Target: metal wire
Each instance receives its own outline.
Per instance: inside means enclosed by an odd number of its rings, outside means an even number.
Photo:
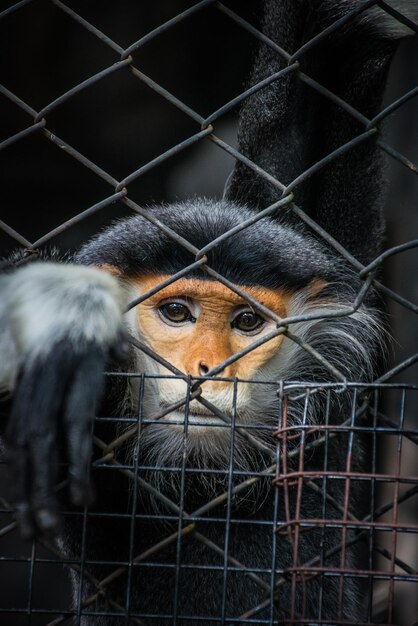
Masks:
[[[121,479],[131,486],[124,510],[104,508],[64,511],[64,518],[78,523],[81,551],[77,555],[43,538],[27,547],[14,543],[11,551],[0,546],[0,566],[3,573],[16,572],[25,600],[9,602],[0,595],[0,619],[6,624],[88,624],[89,616],[102,617],[106,624],[174,625],[193,624],[361,624],[347,613],[352,586],[362,584],[367,591],[366,624],[393,624],[406,592],[411,603],[418,590],[417,562],[405,556],[404,539],[418,533],[417,518],[407,508],[418,496],[418,477],[405,470],[406,446],[410,459],[418,442],[417,424],[406,420],[408,403],[416,406],[417,386],[389,382],[416,362],[418,355],[407,356],[370,385],[352,382],[293,329],[301,321],[353,315],[363,303],[371,287],[410,312],[418,313],[418,305],[376,279],[375,274],[385,261],[417,246],[417,239],[390,247],[365,267],[294,202],[293,192],[307,179],[340,156],[380,133],[380,123],[418,95],[418,87],[411,88],[370,119],[300,69],[300,59],[367,8],[376,5],[416,32],[418,26],[386,2],[367,1],[290,54],[232,9],[215,0],[202,0],[166,20],[127,46],[119,45],[76,10],[60,0],[48,2],[70,23],[96,39],[114,56],[113,62],[65,91],[38,110],[6,85],[0,85],[0,93],[21,115],[31,117],[0,142],[0,150],[22,149],[29,137],[42,137],[113,190],[74,216],[32,241],[2,220],[0,229],[24,250],[22,262],[31,261],[45,244],[116,203],[145,218],[173,241],[196,257],[194,262],[129,303],[129,310],[198,267],[274,322],[277,328],[212,368],[206,376],[191,378],[132,336],[131,344],[169,370],[166,378],[181,379],[187,388],[183,399],[145,418],[144,407],[146,388],[165,377],[148,374],[108,372],[107,377],[113,380],[129,376],[138,383],[138,413],[130,416],[97,416],[94,439],[95,457],[91,467],[99,483]],[[364,283],[346,309],[282,318],[209,266],[208,253],[221,243],[286,207],[350,264]],[[248,167],[277,188],[282,198],[199,250],[137,202],[133,183],[195,144],[213,144]],[[290,74],[359,122],[363,130],[299,174],[293,181],[279,181],[216,134],[215,123],[256,92]],[[288,66],[231,98],[210,114],[201,114],[141,70],[135,54],[196,15],[210,10],[285,60]],[[123,74],[144,85],[191,121],[189,135],[119,179],[82,150],[53,133],[53,114],[98,83]],[[221,376],[224,368],[280,334],[287,337],[329,371],[330,382],[309,383],[297,381],[245,381]],[[189,403],[194,399],[219,419],[213,424],[193,422],[193,428],[222,429],[228,434],[229,456],[225,469],[186,463],[189,434]],[[237,424],[237,398],[243,384],[273,389],[277,395],[275,422],[266,428],[272,447],[258,437],[259,423]],[[173,466],[154,464],[139,454],[141,434],[154,423],[183,428],[181,462]],[[182,574],[191,569],[199,582],[201,571],[219,575],[217,611],[189,614],[184,606]],[[49,577],[58,569],[72,572],[76,592],[60,606],[53,606],[37,589],[42,566]],[[172,606],[138,601],[135,589],[153,570],[174,581]],[[262,529],[270,544],[269,567],[255,567],[233,537],[236,527],[248,534]],[[113,523],[125,532],[124,552],[97,559],[90,550],[96,528]],[[213,375],[232,386],[233,405],[229,415],[200,395]],[[12,504],[0,494],[0,540],[5,542],[18,532]],[[204,503],[186,511],[187,487],[197,474],[213,487]],[[269,514],[240,515],[234,503],[249,500],[255,490],[265,491]],[[230,595],[238,578],[248,581],[248,607],[240,614],[231,613]],[[235,454],[237,437],[244,441],[253,454],[264,457],[263,468],[240,467]],[[411,175],[418,172],[417,166],[379,136],[376,144]],[[27,10],[37,2],[24,0],[0,12],[0,24]],[[342,397],[349,407],[344,423],[334,423],[330,405]],[[323,422],[317,425],[309,422],[311,403],[322,400]],[[166,479],[178,485],[178,499],[160,489]],[[327,618],[330,589],[337,590],[333,620]],[[291,559],[283,564],[276,556],[282,545],[290,546]],[[314,583],[318,599],[314,613],[307,599]],[[357,469],[357,457],[363,455],[368,449],[367,471]],[[350,559],[352,549],[362,554],[362,566],[355,567]],[[287,419],[294,406],[303,407],[297,423]],[[314,501],[317,516],[308,516],[305,501]],[[215,541],[211,528],[223,528],[223,541]],[[150,509],[141,505],[144,492],[155,506]],[[102,435],[101,427],[113,427],[111,438]],[[67,480],[57,484],[57,494],[65,492]],[[169,416],[174,410],[184,416],[176,422]],[[144,528],[158,529],[146,541]],[[381,460],[382,449],[390,454],[390,463]],[[194,546],[196,557],[191,560],[189,546]],[[315,553],[306,551],[310,541]]]

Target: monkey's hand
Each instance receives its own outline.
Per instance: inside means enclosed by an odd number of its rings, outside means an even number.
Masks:
[[[123,290],[113,277],[98,269],[68,264],[44,263],[33,263],[0,276],[0,388],[13,393],[12,406],[6,433],[15,482],[17,518],[23,536],[30,537],[34,534],[55,531],[59,520],[54,492],[57,469],[57,450],[59,438],[63,437],[68,464],[70,496],[73,504],[84,505],[90,500],[89,467],[92,443],[92,428],[95,409],[103,390],[103,369],[110,354],[126,350],[122,324],[122,314],[125,300]]]

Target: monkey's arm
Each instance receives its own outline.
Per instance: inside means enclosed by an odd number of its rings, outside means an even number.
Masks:
[[[305,177],[292,187],[296,204],[363,263],[368,263],[379,253],[383,228],[382,209],[386,187],[384,173],[385,155],[377,142],[381,128],[380,122],[368,129],[368,122],[380,112],[389,66],[400,40],[415,32],[376,5],[361,12],[365,0],[281,0],[263,0],[262,32],[272,41],[272,45],[261,44],[256,58],[250,84],[255,84],[291,65],[292,69],[246,99],[240,114],[238,137],[239,151],[286,186],[338,148],[349,146],[315,173]],[[225,193],[229,199],[262,209],[280,199],[282,191],[238,160]],[[418,22],[418,3],[392,0],[390,4],[408,19]],[[351,18],[310,47],[298,54],[304,44],[342,18],[347,18]],[[293,212],[280,209],[277,218],[304,227]]]
[[[69,468],[68,473],[71,498],[74,504],[85,504],[90,498],[88,471],[91,452],[92,423],[96,406],[102,395],[104,366],[110,353],[122,349],[123,343],[122,315],[124,304],[124,293],[113,277],[97,269],[75,265],[45,262],[29,264],[0,276],[0,390],[12,394],[11,412],[6,430],[6,438],[11,457],[14,474],[17,515],[22,534],[29,537],[36,531],[44,532],[56,529],[58,519],[54,494],[58,440],[62,432]]]

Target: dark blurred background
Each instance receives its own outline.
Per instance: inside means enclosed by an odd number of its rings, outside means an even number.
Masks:
[[[48,115],[48,129],[66,141],[119,180],[182,140],[199,131],[199,125],[125,70],[112,74],[73,97]],[[208,115],[242,91],[255,47],[254,39],[225,16],[210,7],[192,16],[147,44],[134,54],[135,66],[203,116]],[[2,83],[34,108],[38,110],[78,83],[119,60],[118,55],[49,2],[33,2],[0,22],[2,42],[1,67]],[[13,145],[1,153],[2,193],[2,219],[32,241],[111,193],[112,188],[38,134]],[[130,196],[139,204],[147,204],[189,197],[194,194],[220,195],[227,175],[233,164],[232,159],[207,140],[187,150],[135,181],[129,189]],[[126,47],[165,21],[193,4],[189,1],[172,0],[163,2],[71,2],[70,6],[121,46]],[[127,213],[123,206],[116,205],[73,228],[51,242],[65,249],[74,248],[110,221]],[[31,124],[31,118],[6,99],[1,97],[1,140]],[[235,117],[230,115],[217,123],[216,132],[228,140],[234,140]],[[256,22],[258,1],[239,8],[242,15]],[[16,243],[2,235],[1,245],[11,250]]]
[[[199,130],[197,123],[124,69],[113,73],[74,96],[47,115],[47,129],[119,180]],[[0,83],[37,111],[77,84],[119,60],[118,54],[51,2],[33,0],[0,20]],[[244,90],[256,47],[255,39],[210,5],[147,43],[134,54],[134,65],[202,116],[208,115]],[[38,131],[0,151],[0,219],[31,242],[113,193],[111,186],[48,140]],[[203,140],[154,168],[129,185],[129,196],[141,206],[187,198],[194,195],[220,196],[234,160],[209,140]],[[69,0],[67,5],[123,48],[195,3],[189,0],[158,0],[138,2],[133,0]],[[418,175],[392,159],[387,166],[390,183],[386,209],[388,247],[418,237]],[[388,143],[417,165],[418,161],[418,101],[414,98],[390,117],[386,125]],[[47,243],[71,251],[113,220],[128,214],[128,208],[117,202],[62,232]],[[414,314],[389,301],[387,305],[394,345],[389,364],[396,364],[411,355],[418,344],[418,332]],[[391,72],[386,102],[390,102],[417,85],[418,38],[411,38],[403,44]],[[383,266],[385,283],[413,302],[418,302],[416,250],[391,257]],[[30,588],[30,564],[13,564],[0,560],[0,606],[25,606]],[[64,606],[68,591],[60,566],[56,566],[57,576],[51,575],[51,564],[37,562],[33,590],[39,606]],[[32,117],[0,93],[0,142],[32,124]],[[33,548],[16,541],[16,533],[0,536],[0,556],[30,555]],[[215,123],[215,134],[235,146],[237,114],[234,110]],[[225,3],[257,27],[259,1]],[[416,535],[400,539],[400,556],[418,568]],[[397,624],[413,624],[412,588],[397,608]],[[0,227],[1,256],[17,248],[17,241]],[[404,453],[404,473],[417,475],[417,460],[411,450]],[[416,383],[417,367],[411,367],[397,377],[397,381]],[[5,616],[4,625],[29,624],[27,615]],[[407,407],[407,420],[417,428],[417,405]],[[46,624],[45,618],[31,616],[30,624]],[[403,514],[407,521],[416,514],[407,505]],[[390,472],[390,449],[381,464]],[[1,514],[1,528],[12,520]],[[12,3],[1,1],[0,12],[6,10]],[[2,466],[3,494],[8,491]]]

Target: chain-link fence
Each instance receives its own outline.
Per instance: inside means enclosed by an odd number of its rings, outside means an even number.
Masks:
[[[328,372],[329,381],[245,380],[223,376],[226,360],[193,379],[133,338],[133,346],[166,367],[166,379],[180,379],[185,386],[182,400],[150,415],[145,400],[165,377],[148,372],[107,372],[108,380],[132,379],[139,403],[133,412],[96,417],[92,469],[97,495],[94,507],[70,511],[62,497],[64,525],[60,540],[41,538],[34,543],[20,542],[4,463],[0,466],[3,480],[0,502],[0,621],[5,624],[270,624],[413,624],[417,619],[418,568],[416,499],[418,488],[415,365],[416,314],[413,254],[418,241],[410,239],[414,218],[404,220],[416,191],[416,124],[416,38],[405,43],[394,68],[384,109],[371,120],[302,70],[299,61],[357,16],[359,9],[332,24],[297,51],[287,52],[259,30],[260,3],[187,2],[124,4],[24,0],[0,11],[3,46],[1,93],[4,125],[0,146],[3,174],[4,221],[0,221],[5,249],[22,248],[19,264],[38,258],[39,251],[52,245],[73,249],[113,219],[133,212],[163,231],[175,245],[192,253],[194,261],[135,300],[135,307],[175,281],[200,270],[275,322],[275,330],[228,359],[232,363],[279,336],[296,344]],[[373,289],[386,299],[397,341],[384,372],[372,383],[352,382],[317,348],[296,333],[301,316],[279,316],[208,264],[211,251],[285,206],[362,279],[353,301],[336,315],[354,315]],[[233,146],[238,107],[259,90],[289,73],[324,99],[358,120],[359,134],[311,164],[292,181],[279,181]],[[389,157],[392,180],[387,247],[371,264],[360,263],[294,202],[294,193],[307,179],[376,134],[378,148]],[[277,189],[280,199],[200,249],[143,205],[200,194],[219,195],[235,159]],[[261,42],[286,61],[286,68],[245,90],[255,48]],[[178,456],[163,460],[140,443],[156,422],[161,430],[177,427],[181,432]],[[225,448],[223,466],[189,454],[188,442],[198,428]],[[270,397],[269,419],[238,419],[238,399],[250,388],[254,398]],[[227,413],[204,398],[204,388],[215,378],[227,386],[232,408]],[[364,2],[362,12],[376,5],[398,22],[418,33],[418,26],[387,2]],[[189,411],[190,401],[201,403],[201,420]],[[319,317],[330,322],[337,312],[321,310]],[[66,479],[57,485],[57,494],[65,494]],[[388,117],[385,136],[378,132]]]

